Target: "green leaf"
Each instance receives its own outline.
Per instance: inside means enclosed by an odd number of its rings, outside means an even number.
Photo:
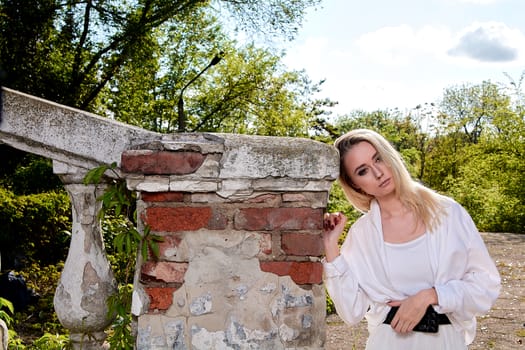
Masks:
[[[107,165],[102,165],[100,166],[90,170],[85,176],[83,182],[85,185],[90,184],[96,184],[100,183],[102,177],[107,170],[111,167]]]
[[[130,232],[133,236],[133,237],[136,242],[140,242],[142,239],[141,235],[140,234],[136,229],[132,228],[131,227]]]
[[[150,239],[149,243],[149,247],[151,250],[155,258],[158,259],[160,255],[160,251],[158,243],[155,241],[151,241]]]
[[[146,261],[148,257],[148,246],[147,241],[143,241],[141,246],[141,250],[142,258],[145,262]]]

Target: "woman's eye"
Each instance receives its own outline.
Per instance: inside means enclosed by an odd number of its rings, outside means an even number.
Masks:
[[[377,156],[375,160],[377,162],[375,163],[380,162],[382,161],[382,158],[379,156]]]
[[[362,176],[366,175],[367,171],[366,169],[362,169],[357,172],[358,176]]]

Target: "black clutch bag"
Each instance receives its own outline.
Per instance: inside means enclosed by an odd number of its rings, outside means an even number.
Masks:
[[[439,324],[450,324],[450,320],[448,318],[445,314],[440,314],[435,311],[432,306],[429,306],[420,322],[414,327],[413,331],[425,332],[430,333],[437,333],[439,329]],[[399,307],[392,307],[383,323],[387,324],[391,323]]]

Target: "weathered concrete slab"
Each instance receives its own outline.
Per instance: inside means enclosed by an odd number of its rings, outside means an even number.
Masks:
[[[80,167],[89,168],[102,164],[120,163],[121,155],[123,151],[135,145],[163,138],[162,135],[69,107],[6,88],[2,88],[3,92],[2,119],[0,123],[0,141],[18,149]]]

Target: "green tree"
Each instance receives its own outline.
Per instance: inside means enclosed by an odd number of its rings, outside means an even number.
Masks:
[[[441,113],[438,117],[439,122],[443,125],[446,130],[451,133],[460,133],[466,136],[467,142],[472,143],[477,143],[484,129],[488,125],[492,124],[493,118],[510,107],[510,97],[504,94],[497,85],[489,81],[485,81],[479,85],[465,85],[458,87],[446,88],[440,108]]]
[[[245,133],[288,136],[308,136],[308,131],[326,111],[322,108],[331,106],[329,100],[315,100],[310,96],[319,91],[320,84],[313,84],[302,71],[287,71],[281,62],[281,55],[274,54],[270,50],[258,48],[251,44],[241,46],[226,37],[218,21],[204,10],[200,10],[180,24],[166,27],[163,34],[165,45],[144,45],[142,61],[146,63],[141,70],[123,69],[103,92],[104,103],[99,104],[107,108],[106,113],[119,120],[156,131],[168,133],[180,130],[178,105],[182,98],[186,125],[182,129],[190,132],[199,131]],[[160,68],[157,56],[165,57]],[[209,66],[212,56],[217,65]],[[202,75],[203,68],[210,68]]]
[[[479,85],[467,85],[446,89],[443,100],[438,109],[429,141],[423,180],[433,188],[439,191],[450,195],[466,207],[481,230],[520,232],[523,227],[525,184],[522,180],[525,130],[524,125],[524,110],[520,79],[520,83],[511,82],[510,87],[484,82]]]
[[[481,136],[477,144],[467,146],[464,150],[464,159],[455,178],[448,176],[449,192],[469,210],[473,216],[480,229],[489,231],[510,232],[521,232],[525,226],[525,182],[523,176],[525,169],[525,164],[523,160],[525,156],[525,120],[523,112],[523,106],[517,105],[515,109],[500,110],[493,118],[491,124]]]
[[[180,23],[201,9],[230,13],[241,29],[274,35],[279,34],[291,39],[298,30],[306,9],[317,5],[320,0],[280,0],[269,2],[250,0],[218,0],[214,1],[196,0],[147,0],[129,1],[113,0],[97,1],[89,0],[85,2],[49,0],[35,0],[30,7],[23,0],[1,0],[0,5],[0,44],[3,49],[0,53],[0,63],[6,74],[4,85],[68,105],[91,111],[98,107],[93,103],[104,87],[126,66],[139,71],[143,64],[139,52],[150,47],[164,26]],[[197,41],[191,44],[198,47]]]
[[[426,167],[422,180],[435,189],[443,192],[447,192],[452,179],[458,179],[460,168],[470,157],[468,150],[470,146],[479,142],[484,133],[491,132],[495,125],[495,119],[500,119],[512,111],[511,99],[502,88],[495,84],[485,81],[478,85],[465,85],[457,87],[452,87],[445,89],[443,98],[436,113],[432,131],[432,140],[429,140]]]

